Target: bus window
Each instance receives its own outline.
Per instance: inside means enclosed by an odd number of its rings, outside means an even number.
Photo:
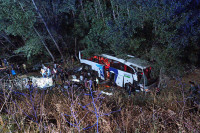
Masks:
[[[127,71],[127,67],[128,66],[124,65],[124,71],[128,72]]]
[[[137,71],[138,81],[141,82],[143,81],[141,81],[143,74],[142,69],[138,68],[137,67]]]
[[[106,59],[104,61],[106,71],[108,68],[109,70],[110,64],[110,60]]]
[[[144,84],[145,86],[149,83],[148,82],[147,78],[145,74],[142,74],[140,79],[139,82],[140,84]]]
[[[150,79],[151,67],[144,69],[144,74],[146,75],[147,79]]]
[[[151,81],[150,72],[151,74],[151,67],[150,67],[148,68],[147,68],[142,71],[142,69],[138,69],[138,81],[141,81],[139,82],[145,85],[145,86],[149,84]]]
[[[115,65],[116,61],[111,61],[113,62],[109,65],[114,68],[115,68]]]
[[[98,63],[99,63],[99,61],[98,56],[94,56],[92,61]]]
[[[119,62],[120,70],[124,71],[124,64],[120,63]]]
[[[115,68],[116,69],[120,69],[118,70],[124,71],[124,64],[117,61],[111,61],[110,66],[111,67]]]
[[[112,66],[110,66],[116,69],[120,69],[120,65],[118,64],[121,63],[117,61],[113,61],[112,65],[111,63]]]
[[[83,53],[81,53],[81,58],[84,59],[88,60],[88,56],[87,58],[84,54],[83,56]]]
[[[99,64],[103,64],[103,57],[100,57],[99,55]]]
[[[126,71],[127,72],[133,74],[134,74],[134,71],[131,67],[127,66]]]

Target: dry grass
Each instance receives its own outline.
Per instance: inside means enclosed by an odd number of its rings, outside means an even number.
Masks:
[[[148,94],[139,93],[130,97],[123,91],[115,91],[113,96],[106,96],[104,95],[98,98],[99,91],[94,94],[95,106],[92,102],[93,99],[87,95],[82,95],[74,90],[64,91],[60,88],[53,88],[53,90],[45,91],[35,89],[30,95],[30,91],[18,91],[18,93],[12,90],[11,91],[4,89],[0,95],[1,102],[0,107],[3,107],[0,118],[0,132],[25,132],[29,133],[34,132],[61,132],[65,133],[76,132],[97,132],[97,125],[87,129],[87,127],[94,125],[97,121],[97,114],[98,116],[98,132],[108,133],[128,132],[126,133],[137,132],[143,133],[150,132],[152,133],[157,132],[196,132],[200,131],[200,124],[199,120],[200,118],[199,111],[193,111],[190,106],[185,100],[186,97],[182,90],[181,86],[176,89],[172,88],[167,90],[163,90],[159,96],[154,93]],[[11,94],[7,100],[6,99],[9,94]],[[87,107],[87,103],[91,103]],[[95,109],[99,109],[99,111],[95,111]]]

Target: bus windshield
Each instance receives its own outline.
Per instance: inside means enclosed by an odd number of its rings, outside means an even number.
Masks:
[[[144,84],[146,86],[150,83],[151,77],[150,78],[151,71],[151,67],[148,67],[148,68],[141,70],[143,69],[138,69],[138,80],[140,84]]]

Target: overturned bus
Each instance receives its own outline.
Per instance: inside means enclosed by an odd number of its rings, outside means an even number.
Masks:
[[[149,91],[151,88],[156,86],[157,80],[151,78],[151,67],[148,62],[140,59],[133,56],[127,55],[127,59],[122,59],[109,55],[106,54],[98,55],[88,58],[83,58],[83,54],[79,51],[79,55],[80,63],[81,63],[85,64],[91,67],[91,69],[97,72],[99,77],[103,80],[107,80],[108,79],[114,82],[118,86],[127,88],[131,85],[133,85],[141,91]]]

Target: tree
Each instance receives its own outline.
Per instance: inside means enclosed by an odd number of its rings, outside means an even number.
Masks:
[[[184,46],[186,42],[190,42],[191,38],[185,37],[180,37],[180,32],[182,28],[186,21],[187,17],[186,16],[190,14],[189,12],[185,13],[180,13],[178,16],[176,13],[179,8],[183,6],[180,2],[174,1],[156,0],[146,1],[142,0],[132,1],[127,1],[111,0],[101,2],[101,9],[97,6],[96,2],[85,2],[84,6],[86,15],[88,18],[90,27],[88,33],[81,42],[88,45],[88,48],[84,51],[88,54],[101,53],[112,53],[118,56],[122,56],[127,54],[131,54],[154,62],[156,68],[160,68],[163,67],[166,73],[170,71],[172,74],[176,72],[178,73],[178,69],[183,69],[179,68],[184,64],[181,59],[185,50]],[[99,15],[99,10],[103,11],[103,15]],[[171,59],[168,61],[164,60],[166,59]],[[196,36],[192,38],[198,38]]]

